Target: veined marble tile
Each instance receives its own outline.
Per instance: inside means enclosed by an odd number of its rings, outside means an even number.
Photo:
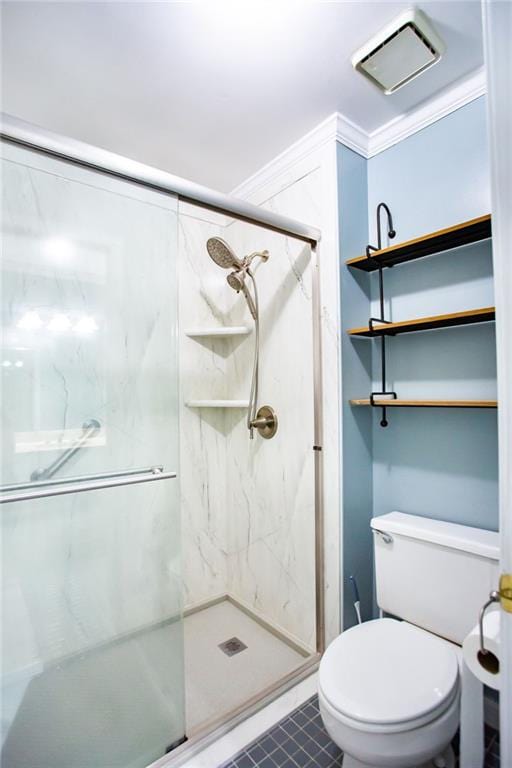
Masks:
[[[227,228],[226,237],[241,255],[266,248],[270,254],[269,260],[258,267],[255,274],[260,302],[260,377],[258,405],[271,405],[278,415],[279,427],[275,437],[267,442],[256,433],[251,442],[245,422],[240,423],[227,435],[227,471],[228,507],[230,516],[228,570],[229,592],[304,645],[313,649],[315,635],[314,500],[312,313],[311,292],[311,253],[308,245],[261,228],[241,223],[234,223]],[[240,394],[249,391],[252,369],[253,343],[236,350],[229,361],[228,375],[235,382],[234,389]],[[232,298],[232,322],[251,323],[243,296]]]
[[[178,271],[179,296],[180,421],[181,495],[184,600],[187,607],[227,592],[226,534],[227,530],[226,486],[226,413],[222,410],[188,408],[184,402],[193,399],[222,399],[230,397],[226,379],[226,361],[229,348],[225,339],[193,338],[186,335],[187,328],[215,327],[227,324],[227,297],[230,290],[225,280],[226,273],[209,258],[206,248],[207,238],[222,234],[219,224],[199,218],[201,210],[194,217],[189,205],[183,215],[180,207]]]
[[[334,141],[317,149],[259,189],[249,198],[252,202],[274,211],[317,226],[321,229],[322,238],[319,244],[318,268],[320,281],[323,391],[322,406],[323,446],[322,455],[324,480],[323,487],[325,536],[324,543],[324,559],[326,639],[328,643],[340,632],[340,487],[341,483],[340,434],[340,421],[339,256],[338,234],[336,223],[338,219],[336,175],[336,142]]]
[[[307,245],[255,226],[233,221],[223,227],[188,210],[180,218],[180,306],[181,461],[186,605],[192,605],[222,593],[229,593],[305,646],[313,647],[315,634],[314,551],[313,396],[311,276],[311,252]],[[255,335],[228,339],[192,339],[183,332],[189,328],[243,325],[254,326],[243,295],[234,293],[225,280],[228,273],[212,262],[205,249],[208,236],[222,235],[239,256],[265,248],[270,251],[270,261],[255,268],[260,301],[260,405],[268,403],[277,409],[280,425],[277,437],[268,442],[257,436],[250,442],[246,422],[246,412],[187,408],[182,405],[188,399],[248,399],[252,372]]]

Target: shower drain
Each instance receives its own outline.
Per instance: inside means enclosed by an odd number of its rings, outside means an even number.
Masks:
[[[236,637],[233,637],[219,644],[218,646],[226,655],[230,657],[235,655],[248,648],[241,640]]]

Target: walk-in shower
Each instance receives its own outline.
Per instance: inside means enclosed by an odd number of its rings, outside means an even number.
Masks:
[[[257,405],[259,384],[260,326],[259,300],[256,280],[251,267],[252,262],[257,258],[264,262],[268,260],[270,253],[266,250],[253,252],[240,260],[235,254],[226,241],[219,237],[212,237],[207,240],[206,246],[210,256],[216,264],[222,268],[234,270],[227,276],[227,284],[238,293],[242,291],[255,324],[255,333],[254,354],[247,420],[250,438],[253,438],[254,429],[257,429],[260,435],[267,439],[273,438],[277,431],[278,425],[277,415],[273,409],[267,405],[259,409]],[[253,297],[246,283],[246,276],[251,280],[253,289]]]
[[[9,118],[2,123],[2,395],[1,516],[3,629],[1,691],[2,729],[0,762],[3,768],[122,768],[169,767],[201,738],[266,701],[315,667],[322,636],[321,452],[320,377],[315,374],[319,348],[313,244],[320,238],[317,230],[108,153],[45,132]],[[247,414],[253,428],[267,426],[256,399],[276,405],[281,427],[271,441],[247,440]],[[261,342],[264,364],[259,366],[254,342]],[[229,287],[219,277],[219,265],[228,270]],[[215,264],[205,257],[205,242]],[[263,242],[272,256],[258,249]]]

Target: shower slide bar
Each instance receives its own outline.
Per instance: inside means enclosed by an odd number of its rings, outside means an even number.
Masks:
[[[181,200],[201,205],[206,208],[295,237],[315,245],[319,242],[321,235],[320,229],[295,220],[286,216],[269,211],[240,199],[219,192],[169,173],[119,155],[46,130],[4,113],[0,113],[0,137],[7,141],[62,159],[164,192],[174,194]]]
[[[177,472],[165,472],[162,466],[154,466],[149,468],[134,470],[126,470],[102,474],[86,475],[52,481],[42,481],[38,483],[25,484],[20,486],[8,485],[0,488],[0,504],[23,501],[110,488],[176,478]]]
[[[83,423],[82,428],[82,434],[71,447],[65,451],[51,464],[45,469],[42,468],[34,470],[31,475],[31,480],[36,481],[49,479],[55,474],[71,459],[74,454],[78,452],[97,431],[101,428],[101,424],[95,419],[90,419]]]

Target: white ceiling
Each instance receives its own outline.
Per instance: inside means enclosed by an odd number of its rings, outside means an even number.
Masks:
[[[34,123],[227,192],[336,110],[369,132],[400,116],[480,67],[483,62],[479,0],[442,0],[420,3],[448,48],[440,63],[392,96],[385,96],[350,67],[350,54],[411,3],[395,2],[301,2],[297,0],[212,0],[205,2],[2,2],[2,110]]]

